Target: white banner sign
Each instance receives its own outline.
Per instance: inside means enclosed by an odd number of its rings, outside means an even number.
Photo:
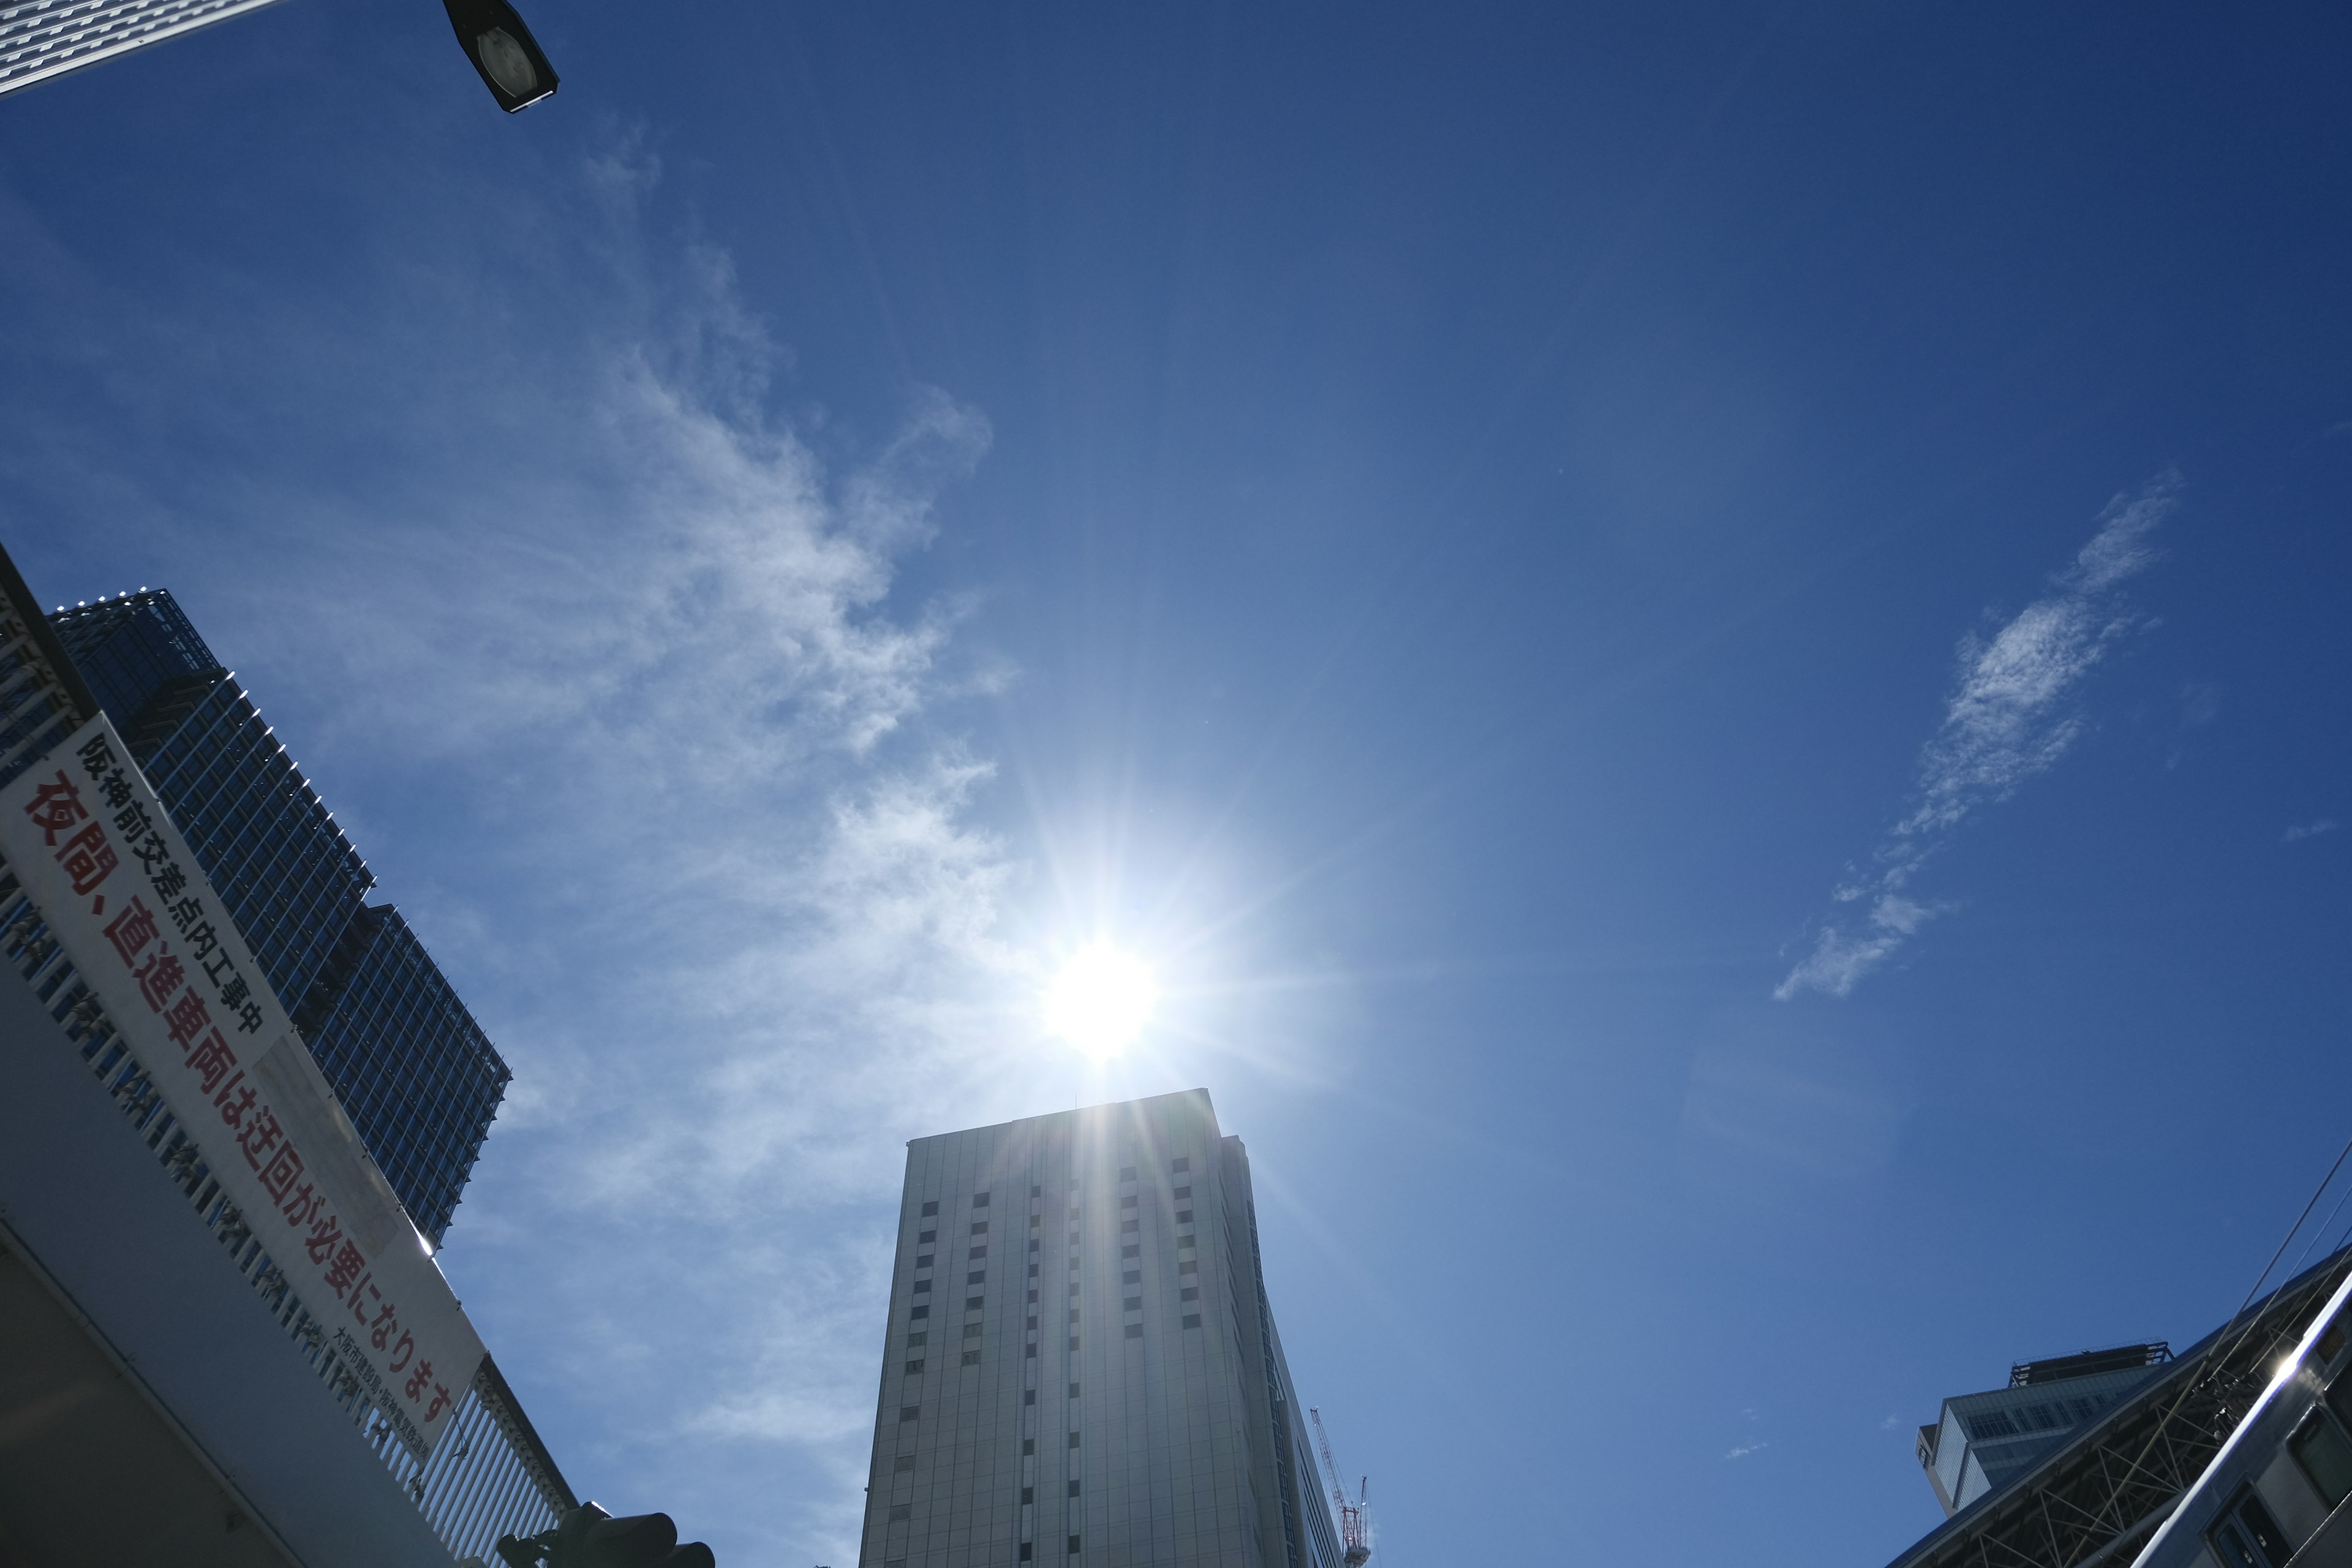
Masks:
[[[106,717],[100,715],[0,793],[0,851],[235,1205],[399,1436],[420,1457],[431,1451],[485,1352],[416,1230],[373,1164],[230,917]]]

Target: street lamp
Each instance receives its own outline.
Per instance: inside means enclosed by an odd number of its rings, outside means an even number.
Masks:
[[[512,113],[556,92],[559,78],[513,5],[506,0],[443,0],[460,44],[503,110]]]

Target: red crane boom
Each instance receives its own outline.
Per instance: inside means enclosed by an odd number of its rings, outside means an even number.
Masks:
[[[1349,1501],[1318,1409],[1310,1407],[1310,1417],[1317,1432],[1322,1464],[1330,1479],[1333,1500],[1339,1515],[1346,1568],[1361,1568],[1370,1556],[1365,1516],[1369,1478],[1360,1481],[1358,1501]]]

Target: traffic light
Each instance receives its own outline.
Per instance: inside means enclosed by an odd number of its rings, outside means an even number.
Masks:
[[[503,1534],[495,1544],[495,1551],[509,1568],[715,1568],[715,1556],[702,1542],[677,1543],[676,1524],[663,1512],[614,1519],[594,1502],[568,1510],[555,1528],[524,1540]]]
[[[460,44],[503,110],[513,113],[557,91],[558,76],[509,0],[443,0]]]

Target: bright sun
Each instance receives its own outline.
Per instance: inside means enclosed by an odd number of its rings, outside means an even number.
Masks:
[[[1045,1012],[1047,1029],[1082,1050],[1102,1058],[1116,1054],[1138,1035],[1150,1016],[1158,994],[1150,970],[1137,958],[1098,942],[1071,956],[1045,994]]]

